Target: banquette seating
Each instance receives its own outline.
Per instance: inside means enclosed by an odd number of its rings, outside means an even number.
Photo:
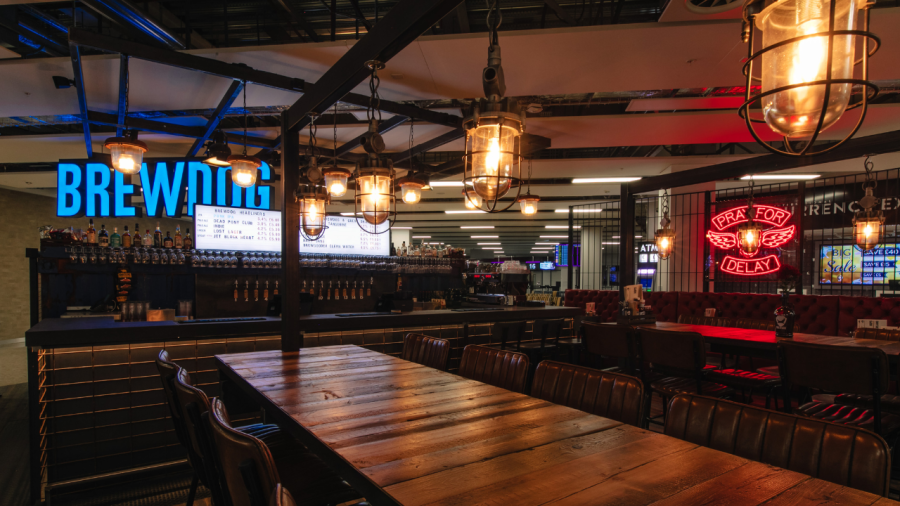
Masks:
[[[802,333],[841,336],[849,336],[856,329],[857,319],[887,319],[887,326],[900,326],[900,298],[887,298],[811,295],[791,295],[790,300],[797,314],[795,332]],[[765,294],[682,292],[649,292],[644,295],[646,303],[651,305],[658,321],[675,322],[681,317],[703,317],[705,308],[715,308],[717,318],[742,319],[773,321],[774,310],[781,305],[781,296]],[[585,307],[586,303],[593,302],[600,322],[615,321],[618,314],[618,291],[581,290],[571,289],[565,292],[565,305],[571,307]]]

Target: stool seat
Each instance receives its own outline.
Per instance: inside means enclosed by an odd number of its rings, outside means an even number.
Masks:
[[[860,407],[866,409],[873,409],[873,397],[870,395],[846,394],[840,394],[834,397],[834,404]],[[900,414],[900,395],[884,394],[880,400],[881,408],[888,413],[896,414]]]
[[[773,366],[768,366],[755,369],[759,373],[773,376],[780,377],[779,367],[777,365]]]
[[[831,422],[858,427],[874,431],[875,414],[873,410],[853,406],[825,403],[813,401],[796,408],[795,412],[799,415]],[[900,428],[900,416],[889,414],[881,414],[881,435],[887,436],[896,433]]]
[[[756,372],[737,369],[726,369],[722,370],[715,370],[707,372],[706,377],[708,381],[719,383],[735,388],[746,388],[750,389],[761,388],[771,388],[780,385],[781,381],[779,377]]]
[[[656,392],[665,397],[673,397],[681,393],[692,394],[697,394],[717,398],[731,396],[735,392],[732,388],[725,385],[708,381],[699,381],[700,392],[697,391],[698,385],[697,380],[679,377],[667,377],[662,379],[655,381],[650,384],[651,389]]]

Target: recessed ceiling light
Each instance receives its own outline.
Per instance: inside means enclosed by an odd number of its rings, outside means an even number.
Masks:
[[[623,183],[636,181],[642,179],[642,177],[612,177],[604,178],[576,178],[572,180],[572,184],[591,183]]]
[[[480,246],[489,245],[499,245],[503,243],[497,242],[490,242],[488,243],[478,243],[476,244]]]
[[[617,245],[620,243],[616,242],[602,242],[602,244],[607,245]]]
[[[742,180],[751,180],[749,179],[758,180],[810,180],[822,177],[817,174],[763,174],[761,175],[747,175],[740,178]]]
[[[544,242],[539,242],[534,244],[538,246],[549,245],[557,245],[560,243]]]
[[[430,184],[431,187],[460,187],[464,186],[463,181],[431,181]]]
[[[425,239],[429,239],[432,237],[430,236],[412,236],[412,238]]]
[[[540,238],[545,239],[556,239],[554,238],[567,239],[568,237],[569,236],[552,235],[541,235]]]
[[[575,213],[598,213],[603,211],[603,209],[573,209],[574,214]],[[557,209],[556,208],[555,213],[567,213],[570,211],[567,209]]]
[[[620,236],[611,236],[612,239],[620,239]],[[636,235],[633,237],[638,238],[642,238],[642,236],[640,235]]]
[[[570,228],[566,225],[548,225],[544,227],[547,229],[566,229]],[[581,229],[581,226],[577,225],[572,227],[575,229]]]
[[[459,228],[464,229],[493,229],[496,227],[492,226],[462,226]]]
[[[500,236],[494,235],[486,235],[482,236],[480,235],[478,236],[471,236],[472,239],[490,239],[497,238]]]
[[[446,210],[445,213],[448,214],[477,214],[486,213],[486,211],[480,210]]]
[[[397,227],[399,226],[395,226],[391,228],[394,230],[411,230],[414,228],[412,227],[401,227],[403,226]]]

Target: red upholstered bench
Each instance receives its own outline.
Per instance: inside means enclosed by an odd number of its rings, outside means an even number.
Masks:
[[[575,289],[570,289],[565,291],[565,300],[564,305],[567,307],[576,307],[585,308],[586,303],[594,302],[595,306],[595,310],[602,321],[614,321],[618,311],[619,295],[618,291],[583,290]]]
[[[837,335],[848,336],[856,329],[857,319],[888,319],[888,326],[900,326],[900,298],[879,298],[839,296],[839,316],[837,320]]]

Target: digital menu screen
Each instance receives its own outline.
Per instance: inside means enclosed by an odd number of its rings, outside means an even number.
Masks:
[[[541,262],[540,265],[540,269],[543,270],[554,270],[555,266],[554,262],[550,261],[551,262]]]
[[[378,225],[377,230],[383,233],[371,234],[361,229],[354,217],[328,216],[326,220],[326,229],[322,237],[315,241],[309,241],[300,236],[300,253],[317,253],[388,256],[390,252],[391,241],[388,221]]]
[[[196,249],[239,251],[281,252],[281,211],[233,208],[220,206],[211,206],[196,204],[194,216],[195,244]]]
[[[869,251],[863,251],[853,245],[825,245],[821,246],[820,265],[820,284],[855,284],[872,285],[887,284],[892,280],[900,280],[900,267],[897,262],[900,258],[900,247],[896,244],[882,244]]]

